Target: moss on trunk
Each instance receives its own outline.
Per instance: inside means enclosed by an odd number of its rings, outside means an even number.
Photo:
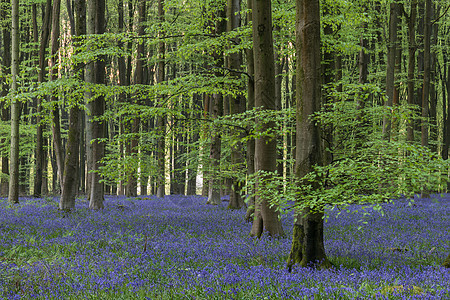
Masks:
[[[450,253],[449,255],[446,259],[443,264],[444,267],[449,268],[450,268]]]

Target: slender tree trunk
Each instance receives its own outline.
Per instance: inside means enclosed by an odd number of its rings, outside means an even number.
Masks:
[[[53,93],[51,97],[51,102],[54,102],[55,104],[52,110],[52,127],[53,143],[55,151],[57,168],[58,180],[61,188],[62,188],[63,182],[64,163],[63,158],[63,147],[61,138],[60,123],[60,117],[59,108],[57,104],[57,97]],[[60,27],[60,6],[61,0],[54,0],[53,4],[52,21],[51,48],[51,80],[57,80],[58,76],[57,63],[59,47]]]
[[[395,66],[395,61],[397,41],[397,35],[398,13],[398,5],[397,0],[390,4],[389,34],[388,49],[387,57],[386,74],[386,90],[387,100],[385,106],[390,108],[393,104],[394,94]],[[391,136],[392,119],[390,115],[386,115],[383,120],[383,136],[385,140],[390,140]]]
[[[37,124],[36,141],[36,149],[35,154],[36,160],[34,186],[34,197],[42,197],[42,191],[44,167],[45,156],[44,151],[44,142],[43,133],[45,125],[41,124],[42,116],[42,97],[37,97],[37,113],[36,120]],[[51,27],[52,2],[51,0],[47,0],[46,3],[41,31],[41,39],[39,49],[39,63],[38,82],[41,83],[45,81],[46,68],[48,64],[48,60],[45,59],[45,54],[48,44]]]
[[[2,44],[3,48],[2,67],[2,73],[5,75],[10,73],[11,63],[11,29],[7,26],[2,27]],[[4,196],[8,195],[9,181],[7,177],[3,177],[9,175],[9,161],[8,152],[2,149],[1,153],[2,161],[1,159],[2,167],[2,174],[0,191],[0,195]],[[3,97],[7,95],[10,87],[3,77],[0,81],[0,95]],[[10,0],[0,2],[3,7],[0,7],[0,19],[6,19],[8,6]],[[6,122],[10,120],[9,109],[2,107],[1,110],[1,115],[2,121]],[[5,143],[5,138],[1,138],[1,144]]]
[[[255,100],[254,77],[254,59],[253,48],[246,50],[247,71],[249,75],[247,86],[247,111],[252,111],[255,106]],[[255,170],[255,138],[250,138],[247,142],[246,156],[247,168],[247,173],[248,177],[254,176]],[[255,197],[252,190],[250,192],[245,219],[247,222],[251,222],[254,218],[255,206]],[[247,4],[249,11],[247,17],[247,23],[250,23],[252,20],[252,4],[253,0],[247,0]],[[249,131],[252,128],[248,128]]]
[[[241,192],[243,183],[241,176],[243,169],[244,159],[243,146],[241,142],[238,142],[232,146],[231,153],[232,172],[238,176],[231,178],[231,182],[230,201],[228,207],[230,209],[239,209],[245,204],[241,196]],[[241,4],[241,0],[227,0],[227,31],[230,32],[238,29],[241,25],[240,10]],[[242,95],[229,96],[230,104],[230,114],[239,114],[245,112],[246,106],[245,99]],[[240,71],[242,63],[242,53],[232,53],[227,58],[227,64],[229,69],[233,70]],[[243,136],[243,132],[241,131],[234,134],[234,138],[240,140]],[[231,74],[234,78],[238,79],[240,75],[232,72]],[[239,43],[239,39],[234,39],[233,42],[235,44]]]
[[[10,177],[9,184],[8,203],[15,204],[19,203],[19,133],[20,111],[20,103],[17,98],[13,98],[11,102],[11,133],[10,156]],[[11,15],[12,22],[11,31],[12,40],[11,49],[11,68],[12,82],[11,89],[13,93],[18,93],[18,87],[19,65],[20,65],[19,56],[20,51],[19,46],[20,33],[19,22],[19,0],[12,0]]]
[[[408,96],[407,101],[410,106],[416,103],[415,96],[414,80],[415,66],[415,55],[416,51],[415,30],[417,11],[417,0],[412,0],[410,14],[408,22],[408,79],[407,88]],[[414,141],[414,125],[413,120],[407,120],[407,141],[412,142]]]
[[[215,168],[220,168],[221,146],[221,136],[219,131],[213,129],[211,133],[210,160],[211,165],[217,167]],[[212,204],[217,205],[221,204],[219,181],[212,172],[209,179],[209,186],[207,204]],[[211,102],[210,106],[210,114],[212,118],[217,118],[223,114],[223,96],[220,94],[213,94],[210,98]]]
[[[320,15],[319,0],[297,0],[296,38],[297,58],[297,118],[297,133],[296,176],[299,181],[309,173],[314,171],[314,165],[322,165],[324,157],[319,128],[309,117],[320,110],[320,68],[321,64],[320,55]],[[294,264],[305,266],[317,264],[321,267],[327,267],[332,266],[326,256],[323,241],[323,211],[318,206],[317,210],[307,208],[302,211],[298,211],[294,225],[293,232],[292,248],[287,262],[289,271]],[[301,194],[297,200],[302,201]]]
[[[59,206],[61,210],[71,210],[75,208],[75,199],[78,189],[79,171],[78,173],[79,161],[79,149],[80,135],[79,131],[82,111],[78,105],[73,105],[70,110],[69,125],[67,145],[63,178],[64,185],[62,187],[62,191],[60,199],[60,204]],[[75,34],[74,38],[81,36],[86,34],[86,4],[85,0],[75,0],[74,7],[76,14]],[[82,68],[84,67],[79,63],[75,68],[76,75],[79,79],[83,79]],[[80,50],[75,49],[76,53]]]
[[[255,106],[259,111],[266,110],[275,110],[275,83],[274,60],[272,29],[272,10],[270,1],[265,1],[253,0],[252,24],[253,40],[255,47],[253,48],[254,54]],[[256,205],[254,219],[250,235],[260,237],[265,229],[272,236],[283,236],[284,232],[282,226],[276,206],[271,206],[268,199],[263,198],[257,194],[255,199]],[[276,168],[276,138],[263,136],[256,139],[255,144],[255,170],[257,173],[262,172],[275,172]],[[273,121],[264,120],[259,117],[256,122],[261,132],[266,132],[270,129],[274,129],[275,125]],[[258,174],[256,189],[263,188],[264,180],[269,180]]]
[[[157,189],[156,193],[158,198],[163,198],[165,194],[165,185],[166,181],[165,176],[166,176],[165,169],[165,136],[166,126],[165,117],[161,115],[157,115],[156,126],[158,128],[159,134],[157,145],[157,163],[158,167],[157,180]],[[158,45],[158,58],[159,58],[157,70],[157,83],[162,83],[165,79],[165,43],[161,41]],[[158,0],[158,16],[160,23],[164,22],[165,18],[164,13],[164,0]],[[164,104],[164,97],[159,97],[157,106],[162,107]],[[160,32],[161,36],[164,33]]]
[[[425,10],[424,33],[424,72],[423,77],[422,100],[422,112],[421,135],[421,146],[428,146],[429,132],[428,120],[429,114],[428,110],[430,89],[431,62],[431,27],[432,5],[432,0],[425,0]]]

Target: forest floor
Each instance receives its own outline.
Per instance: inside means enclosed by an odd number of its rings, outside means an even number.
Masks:
[[[412,206],[406,199],[383,205],[384,216],[367,206],[351,206],[348,211],[329,210],[325,226],[325,248],[330,259],[336,268],[325,270],[316,270],[309,268],[294,268],[290,274],[286,269],[285,263],[290,249],[293,219],[291,214],[282,215],[287,238],[274,239],[264,236],[260,240],[249,237],[250,225],[244,221],[245,210],[227,211],[225,202],[220,206],[205,205],[205,198],[197,196],[168,196],[159,200],[153,197],[131,198],[108,196],[103,211],[90,211],[86,201],[78,198],[75,212],[69,213],[58,211],[58,198],[31,199],[22,197],[20,205],[10,208],[4,198],[0,198],[0,299],[450,299],[450,270],[439,266],[450,252],[450,194],[424,199],[416,199]]]

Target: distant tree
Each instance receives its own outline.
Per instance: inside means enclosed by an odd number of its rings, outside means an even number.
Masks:
[[[58,98],[56,89],[52,93],[50,101],[53,102],[52,113],[52,125],[53,143],[56,160],[58,180],[61,188],[63,184],[64,152],[61,135],[60,120],[60,113],[57,98]],[[58,69],[57,65],[58,57],[58,53],[60,46],[60,12],[61,0],[53,0],[52,22],[51,45],[50,73],[52,82],[58,80]]]
[[[0,83],[0,97],[6,97],[8,93],[9,89],[9,85],[6,79],[6,75],[10,74],[11,68],[11,29],[9,25],[7,25],[2,27],[2,45],[3,49],[2,53],[0,69],[4,76],[1,76]],[[7,149],[2,149],[1,154],[1,158],[2,170],[0,193],[2,196],[6,196],[8,194],[9,182],[8,178],[9,172],[9,158]],[[0,13],[0,20],[9,20],[10,1],[6,0],[1,2]],[[1,107],[1,120],[6,122],[10,119],[9,109],[5,107]],[[6,138],[1,138],[1,145],[7,142]]]
[[[159,135],[157,143],[157,158],[158,172],[156,182],[157,180],[157,189],[156,194],[158,198],[164,197],[165,193],[165,148],[166,146],[165,141],[166,123],[164,115],[157,115],[156,126],[159,131]],[[158,45],[158,54],[157,79],[157,83],[162,83],[165,79],[165,63],[164,59],[165,53],[165,43],[161,40]],[[158,0],[158,18],[161,23],[165,20],[164,7],[164,0]],[[164,97],[158,98],[159,106],[162,106],[164,101]],[[160,36],[164,33],[160,32]]]
[[[41,124],[42,118],[42,96],[38,96],[36,106],[36,124],[37,122],[36,130],[36,144],[35,157],[36,159],[34,185],[34,197],[41,197],[43,182],[45,156],[44,153],[44,141],[43,132],[45,128],[45,125]],[[51,27],[51,18],[52,2],[51,0],[47,0],[45,7],[43,10],[44,15],[41,29],[38,59],[39,59],[38,83],[43,83],[46,79],[46,68],[48,64],[48,60],[46,58],[46,50],[48,45]]]
[[[11,100],[11,127],[10,162],[10,169],[9,190],[8,199],[9,203],[14,204],[19,203],[19,135],[20,110],[19,91],[18,83],[20,59],[19,55],[20,51],[19,44],[20,37],[19,18],[19,0],[12,0],[11,11],[11,17],[12,21],[11,32],[12,41],[11,46],[11,72],[12,78],[11,91],[12,95]]]

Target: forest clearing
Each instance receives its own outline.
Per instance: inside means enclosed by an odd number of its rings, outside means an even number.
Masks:
[[[8,209],[6,199],[0,200],[0,298],[5,299],[423,299],[450,299],[450,271],[440,265],[450,251],[450,194],[415,200],[412,206],[406,199],[383,205],[384,215],[367,208],[366,213],[354,205],[338,216],[335,210],[327,211],[328,218],[325,224],[324,241],[327,255],[335,267],[328,269],[301,268],[295,267],[288,273],[286,262],[291,244],[293,214],[283,215],[282,222],[286,229],[287,237],[274,239],[266,235],[257,240],[249,236],[250,224],[244,221],[245,210],[227,210],[225,200],[221,206],[206,205],[206,198],[198,196],[166,196],[164,200],[151,196],[139,198],[127,198],[123,196],[107,196],[104,210],[91,212],[86,201],[77,201],[76,213],[66,213],[59,210],[57,198],[23,199],[20,206]]]

